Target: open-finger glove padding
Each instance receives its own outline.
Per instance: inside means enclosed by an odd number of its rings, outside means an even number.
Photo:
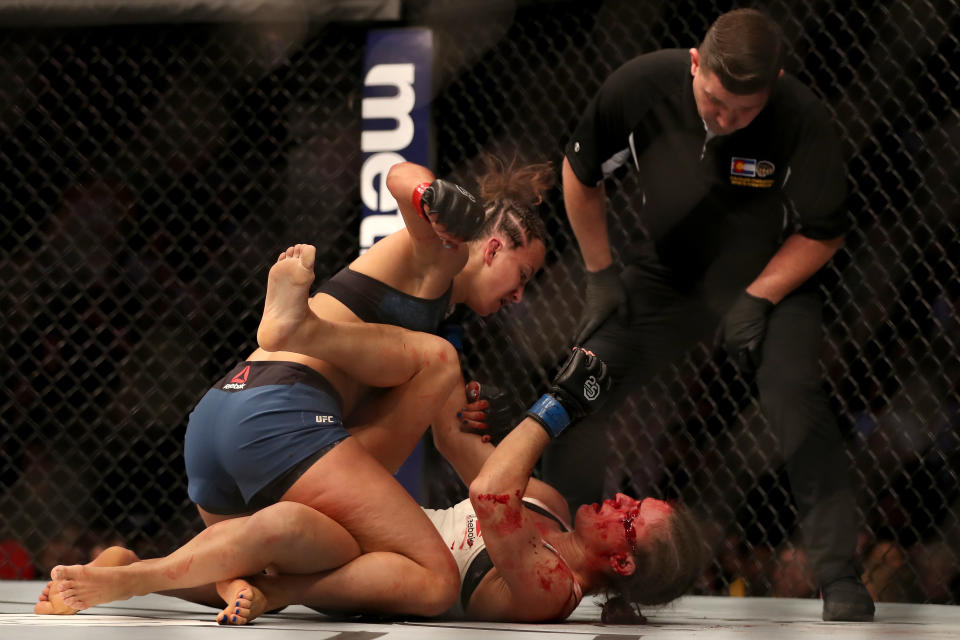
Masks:
[[[606,364],[591,352],[576,346],[552,382],[550,393],[545,394],[528,410],[527,415],[538,421],[554,437],[558,435],[575,420],[593,412],[605,402],[612,386],[612,380],[608,374]]]
[[[435,216],[435,222],[444,226],[447,232],[465,241],[473,240],[480,231],[485,220],[485,213],[483,207],[471,193],[459,185],[442,179],[436,179],[424,192],[421,199],[421,203],[429,208],[430,215]]]

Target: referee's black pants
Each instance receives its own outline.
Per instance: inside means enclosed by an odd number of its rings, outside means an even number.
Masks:
[[[822,384],[819,362],[822,326],[822,302],[816,288],[808,283],[780,302],[771,312],[762,349],[762,361],[756,375],[761,406],[779,442],[800,519],[808,558],[820,584],[858,573],[854,560],[859,521],[851,484],[851,464]],[[544,479],[562,492],[573,508],[609,497],[601,495],[612,442],[606,431],[611,415],[625,394],[643,384],[684,355],[698,341],[713,339],[724,308],[735,293],[702,295],[677,293],[657,267],[633,265],[622,272],[630,297],[631,316],[628,326],[611,317],[584,345],[607,362],[617,388],[604,409],[562,434],[545,453],[541,469]]]

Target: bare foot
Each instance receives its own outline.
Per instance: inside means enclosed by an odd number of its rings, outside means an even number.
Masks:
[[[74,608],[66,604],[61,591],[62,582],[58,580],[52,580],[45,585],[34,608],[35,613],[41,615],[72,615],[81,609]],[[128,565],[140,559],[133,551],[122,547],[114,546],[106,549],[97,556],[88,566],[112,567]]]
[[[68,606],[64,602],[59,590],[59,585],[50,580],[45,586],[42,591],[34,608],[34,613],[40,615],[71,615],[77,613],[78,610]]]
[[[217,584],[218,591],[228,604],[226,608],[217,616],[217,623],[221,625],[242,625],[247,624],[264,613],[267,607],[267,598],[260,590],[244,579],[239,578],[228,582]]]
[[[308,305],[309,289],[314,279],[313,269],[316,250],[312,245],[298,244],[281,253],[277,262],[270,269],[263,316],[257,335],[259,346],[268,351],[282,351],[304,318],[310,311]]]
[[[66,605],[77,610],[82,610],[104,603],[128,599],[136,595],[143,595],[137,587],[136,573],[128,571],[126,567],[99,567],[91,565],[56,566],[50,573],[54,581],[59,581],[59,591]]]

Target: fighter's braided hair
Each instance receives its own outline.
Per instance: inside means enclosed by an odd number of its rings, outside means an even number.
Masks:
[[[543,201],[544,194],[555,184],[556,178],[552,165],[548,162],[531,164],[520,166],[516,158],[507,163],[494,156],[488,154],[483,157],[487,169],[478,180],[480,198],[484,202],[487,218],[477,237],[486,237],[495,230],[500,232],[506,237],[510,248],[524,246],[537,238],[546,245],[547,237],[546,227],[536,209]]]

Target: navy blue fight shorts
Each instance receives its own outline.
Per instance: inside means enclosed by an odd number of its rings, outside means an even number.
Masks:
[[[338,393],[321,374],[302,364],[290,362],[254,361],[240,363],[204,395],[190,415],[185,437],[184,454],[190,499],[208,512],[221,515],[233,515],[251,512],[276,502],[317,459],[349,435],[342,423],[342,401]]]

